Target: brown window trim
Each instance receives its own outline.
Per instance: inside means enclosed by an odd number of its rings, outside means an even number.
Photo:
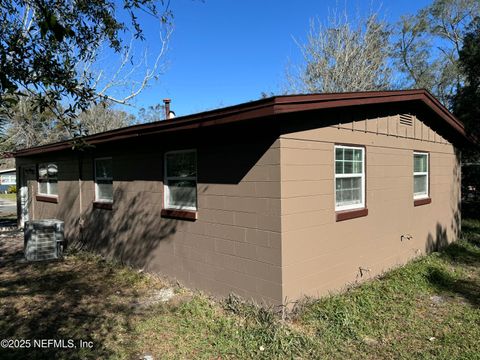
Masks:
[[[177,210],[175,209],[162,209],[161,212],[161,217],[169,218],[182,219],[187,220],[194,221],[198,219],[198,212],[196,211]]]
[[[367,216],[368,214],[368,208],[363,208],[359,209],[349,210],[336,212],[336,222]]]
[[[58,203],[58,196],[40,195],[36,195],[36,200],[38,201],[52,203]]]
[[[111,202],[104,202],[94,201],[93,203],[93,207],[99,209],[112,210],[113,206],[113,203]]]
[[[426,198],[420,199],[414,199],[414,206],[419,206],[423,205],[430,204],[432,201],[430,197]]]

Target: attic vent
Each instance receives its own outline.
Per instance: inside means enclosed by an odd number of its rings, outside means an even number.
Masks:
[[[413,116],[410,114],[400,114],[400,119],[399,121],[401,125],[408,126],[412,126],[413,124]]]
[[[39,220],[26,222],[24,236],[24,248],[25,258],[30,261],[35,261],[57,259],[62,257],[64,234],[64,225],[63,221],[52,219],[48,220]]]

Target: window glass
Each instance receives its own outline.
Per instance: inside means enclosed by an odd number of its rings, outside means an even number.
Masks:
[[[113,186],[112,182],[103,181],[97,183],[97,200],[103,200],[112,201],[113,199]]]
[[[58,168],[56,164],[51,163],[47,164],[38,164],[38,193],[44,195],[51,195],[55,196],[58,195],[58,188],[57,184]]]
[[[414,171],[414,198],[424,198],[428,197],[429,193],[428,185],[429,179],[428,180],[429,175],[428,162],[428,153],[414,153],[414,165],[413,163]]]
[[[196,177],[197,173],[196,154],[195,150],[187,150],[189,151],[170,152],[165,155],[165,208],[195,210],[197,206],[197,182]]]
[[[416,153],[418,154],[414,154],[414,172],[427,172],[427,154],[420,154]]]
[[[102,178],[103,179],[110,179],[113,177],[112,174],[112,159],[97,159],[96,162],[96,178],[98,179]]]
[[[336,184],[336,196],[337,206],[341,205],[346,206],[344,205],[362,204],[362,179],[358,177],[355,178],[341,178],[337,179]]]
[[[174,206],[181,207],[196,207],[196,182],[191,180],[169,180],[169,204]]]
[[[341,146],[335,146],[335,194],[336,210],[346,210],[364,207],[365,202],[364,197],[365,192],[364,189],[364,148],[359,147]]]
[[[48,186],[47,182],[42,181],[40,182],[39,183],[39,193],[42,194],[48,194]]]
[[[427,194],[427,176],[425,175],[415,175],[414,178],[414,194],[417,195],[423,195]]]
[[[113,183],[112,158],[100,158],[95,160],[95,201],[112,202],[113,200]]]
[[[168,177],[196,177],[196,154],[193,152],[180,152],[178,153],[169,153],[166,155],[167,167],[166,171]]]

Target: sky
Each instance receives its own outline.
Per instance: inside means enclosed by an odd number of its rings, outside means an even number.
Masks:
[[[402,15],[413,15],[420,9],[430,4],[432,0],[385,0],[381,2],[366,0],[300,0],[294,1],[272,0],[172,0],[170,6],[174,16],[173,21],[174,27],[165,61],[164,73],[158,80],[151,83],[135,100],[134,104],[137,109],[161,103],[163,98],[172,98],[171,108],[179,116],[236,104],[260,98],[262,92],[271,93],[280,93],[285,83],[285,70],[289,61],[296,63],[302,59],[296,40],[302,42],[308,33],[310,20],[314,18],[325,22],[332,10],[345,8],[353,16],[358,13],[368,15],[369,9],[378,10],[385,20],[391,23],[398,21]],[[158,29],[155,22],[149,16],[141,19],[147,38],[144,44],[148,47],[151,54],[158,50]],[[136,109],[130,109],[134,114]]]

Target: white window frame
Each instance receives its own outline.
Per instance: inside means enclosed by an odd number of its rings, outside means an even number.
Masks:
[[[334,150],[334,184],[334,193],[335,211],[343,211],[360,209],[365,208],[365,191],[366,193],[365,184],[365,174],[366,170],[365,165],[365,147],[363,146],[337,145],[335,145]],[[337,178],[361,178],[361,203],[357,204],[354,204],[337,206],[336,197],[336,182]],[[336,149],[353,149],[362,151],[362,174],[336,174]]]
[[[110,177],[98,177],[97,174],[96,162],[99,160],[112,160],[112,157],[101,157],[99,158],[95,158],[94,161],[94,168],[95,188],[95,202],[104,203],[113,203],[113,195],[111,200],[109,199],[101,199],[100,200],[97,180],[112,181],[112,192],[113,190],[113,161],[112,164],[112,176]]]
[[[52,197],[58,198],[58,167],[57,163],[39,163],[37,169],[37,177],[38,195]],[[57,194],[53,194],[51,189],[51,185],[52,181],[48,178],[48,175],[46,180],[40,179],[40,173],[39,175],[40,167],[42,166],[46,166],[47,168],[48,169],[48,165],[56,165],[57,167],[57,171],[56,178],[55,182],[57,183]],[[41,192],[41,189],[40,184],[42,183],[46,183],[47,185],[47,193],[45,193]],[[48,174],[48,170],[47,171],[47,175]]]
[[[430,171],[429,164],[429,153],[427,152],[414,151],[414,158],[416,154],[417,155],[426,155],[427,172],[415,172],[415,164],[413,161],[413,178],[414,180],[416,175],[426,175],[426,194],[415,195],[415,188],[413,188],[413,196],[415,200],[429,198],[429,190],[430,192],[429,185],[429,169]]]
[[[191,211],[197,211],[198,206],[197,177],[198,172],[197,151],[196,149],[185,149],[183,150],[179,150],[169,151],[164,154],[164,209],[182,210]],[[186,180],[195,181],[196,193],[196,204],[194,207],[188,206],[181,206],[173,205],[169,204],[169,189],[168,182],[171,180]],[[195,153],[196,167],[196,177],[180,177],[168,176],[167,171],[167,155],[185,153]]]

